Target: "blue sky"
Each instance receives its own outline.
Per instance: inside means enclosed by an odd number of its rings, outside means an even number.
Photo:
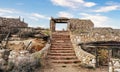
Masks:
[[[39,26],[47,28],[49,27],[49,21],[51,16],[56,18],[57,17],[65,17],[74,18],[87,19],[91,19],[94,23],[96,28],[97,27],[105,27],[120,28],[120,0],[0,0],[0,16],[5,17],[11,18],[9,17],[18,18],[20,15],[21,17],[21,21],[23,17],[25,20],[29,25],[29,26],[33,26],[35,27]]]

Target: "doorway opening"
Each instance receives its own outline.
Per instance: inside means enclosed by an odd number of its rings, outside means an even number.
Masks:
[[[67,23],[56,23],[55,30],[56,31],[68,31],[68,27]]]

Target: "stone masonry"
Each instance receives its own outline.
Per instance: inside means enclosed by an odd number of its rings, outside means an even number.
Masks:
[[[50,22],[50,28],[52,33],[50,34],[56,33],[54,32],[58,32],[59,31],[55,31],[55,26],[56,24],[54,23],[67,23],[68,26],[67,27],[68,30],[66,31],[70,33],[70,37],[72,44],[73,47],[76,55],[77,57],[81,62],[81,64],[86,64],[84,65],[95,67],[96,62],[95,57],[95,56],[85,51],[79,46],[77,45],[80,43],[92,42],[101,41],[120,41],[120,37],[119,39],[120,33],[120,29],[113,29],[109,27],[100,27],[102,28],[94,27],[94,26],[93,22],[91,20],[87,20],[72,18],[65,18],[59,17],[61,18],[52,18]],[[51,39],[52,37],[54,35],[51,35]]]
[[[14,28],[17,27],[28,27],[28,24],[24,22],[24,18],[22,22],[20,18],[8,18],[0,17],[0,28],[1,26],[0,30],[1,34],[3,32],[9,31],[9,29],[10,29],[14,27]]]

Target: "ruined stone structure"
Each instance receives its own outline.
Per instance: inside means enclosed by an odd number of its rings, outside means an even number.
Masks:
[[[54,18],[56,19],[52,18],[51,17],[50,24],[50,28],[52,32],[54,32],[56,27],[56,23],[68,23],[68,20],[70,19],[66,18]],[[66,28],[69,29],[69,26]]]
[[[60,63],[66,64],[66,62],[64,61],[70,62],[68,64],[74,63],[74,59],[72,58],[77,57],[76,59],[78,59],[80,61],[81,65],[96,67],[97,57],[91,53],[88,52],[82,49],[83,48],[79,45],[77,44],[82,43],[94,42],[105,41],[103,42],[108,41],[120,41],[120,29],[113,29],[109,27],[105,27],[97,28],[99,27],[94,27],[94,25],[91,20],[86,20],[71,18],[64,18],[60,17],[62,18],[51,18],[50,24],[51,34],[51,44],[53,45],[51,45],[49,57],[51,58],[52,56],[52,59],[56,59],[56,61],[52,63],[56,63],[60,64],[58,63],[62,64]],[[56,26],[56,23],[67,23],[67,30],[65,31],[59,31],[55,30]],[[69,59],[65,59],[70,55],[67,54],[71,53],[70,54],[73,52],[74,54],[75,52],[75,55]],[[69,37],[70,36],[69,40],[67,40],[67,43],[65,43],[66,41],[65,37],[60,35],[66,35],[67,33]],[[70,41],[72,45],[68,45],[67,49],[66,48],[62,47],[63,46],[68,43],[70,43]],[[67,50],[68,49],[69,50],[70,48],[72,52],[71,52],[67,52]],[[65,56],[65,58],[64,59],[61,57]],[[64,52],[66,52],[67,55],[64,54]],[[105,70],[106,71],[109,71],[107,70],[106,69],[105,67]],[[52,51],[54,48],[54,52]],[[71,60],[72,62],[68,61]],[[50,53],[55,53],[53,54]]]
[[[91,31],[92,31],[93,27],[94,29],[94,25],[90,20],[86,20],[76,19],[70,19],[68,22],[70,26],[70,31],[76,32],[79,33],[87,33]]]
[[[94,25],[90,20],[86,20],[74,19],[70,18],[72,19],[66,18],[61,18],[63,17],[59,18],[51,18],[50,25],[51,31],[55,31],[56,23],[67,23],[68,27],[67,25],[67,30],[70,31],[78,31],[82,33],[90,32],[94,27]]]
[[[99,27],[94,27],[94,25],[91,20],[86,20],[71,18],[52,18],[50,22],[50,28],[53,33],[55,31],[56,23],[67,23],[68,27],[67,25],[67,31],[70,31],[72,36],[72,37],[76,38],[76,35],[79,39],[80,37],[80,41],[83,42],[100,41],[120,41],[120,37],[119,39],[120,33],[120,29],[113,29],[109,27],[101,27],[97,28]]]
[[[21,18],[6,18],[0,17],[0,30],[1,34],[3,32],[10,31],[8,30],[12,28],[15,27],[13,28],[22,27],[28,27],[28,24],[24,22],[24,18],[22,22],[20,19]]]

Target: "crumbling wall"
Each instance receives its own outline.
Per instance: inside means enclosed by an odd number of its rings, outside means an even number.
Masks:
[[[74,35],[79,36],[80,40],[81,43],[90,42],[103,41],[120,41],[120,37],[119,39],[120,35],[120,30],[119,29],[115,30],[117,29],[107,28],[94,28],[93,30],[88,33],[74,33],[70,32]]]
[[[5,55],[5,51],[7,50],[4,49],[0,50],[0,71],[5,72],[34,72],[38,69],[41,68],[42,65],[43,67],[45,62],[43,61],[47,58],[45,58],[47,54],[49,47],[50,49],[50,45],[48,42],[43,49],[42,47],[42,50],[39,51],[34,53],[31,53],[27,50],[18,50],[20,51],[14,50],[10,51],[10,53],[8,57],[8,60],[4,60],[6,59],[3,57]]]
[[[13,27],[28,27],[28,24],[23,21],[20,20],[20,18],[6,18],[0,17],[0,26],[5,26],[1,28],[0,31],[1,32],[6,32],[4,33],[9,32],[9,30]],[[13,30],[10,32],[14,31],[16,30]]]
[[[94,25],[91,20],[87,20],[75,19],[70,19],[68,22],[70,26],[69,25],[70,31],[72,31],[74,33],[84,33],[89,32],[93,29]]]

